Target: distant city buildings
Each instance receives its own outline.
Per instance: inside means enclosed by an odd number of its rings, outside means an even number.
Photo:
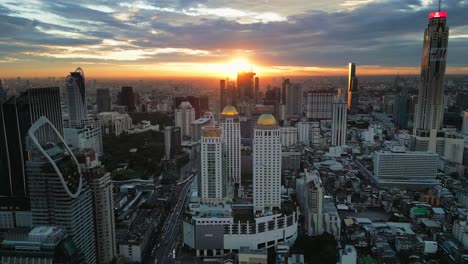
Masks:
[[[127,114],[123,114],[116,112],[102,112],[97,115],[97,117],[100,121],[102,129],[102,135],[113,135],[118,136],[124,132],[128,131],[132,126],[132,121],[131,117]]]
[[[165,153],[165,159],[168,160],[174,159],[176,155],[180,153],[181,147],[181,131],[180,127],[172,126],[166,126],[164,130]]]
[[[288,81],[282,84],[284,85],[286,92],[286,116],[290,118],[300,118],[302,117],[303,109],[303,94],[302,85],[299,83],[290,83],[288,79]]]
[[[191,129],[192,128],[191,124],[195,119],[195,110],[189,102],[185,101],[183,101],[175,111],[175,125],[181,128],[181,133],[182,139],[186,138],[190,138],[192,136]]]
[[[356,76],[356,64],[354,63],[349,63],[348,76],[348,88],[347,93],[348,111],[351,113],[357,113],[358,109],[359,101],[359,95],[358,80]]]
[[[256,94],[258,87],[258,79],[256,82],[254,79],[255,73],[251,71],[248,72],[242,71],[237,73],[237,81],[238,103],[243,102],[252,103],[256,103],[256,99],[257,95]]]
[[[108,89],[97,89],[96,92],[96,101],[97,109],[98,113],[103,112],[107,112],[111,111],[111,99],[110,90]]]
[[[133,91],[133,87],[129,86],[126,86],[122,87],[118,97],[119,101],[119,105],[124,106],[126,107],[126,111],[131,112],[135,110],[136,109],[135,105],[135,95]]]

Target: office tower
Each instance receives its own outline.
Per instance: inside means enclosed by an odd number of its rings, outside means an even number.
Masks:
[[[290,147],[296,145],[298,140],[298,129],[295,127],[281,127],[281,145],[284,147]]]
[[[123,114],[116,112],[102,112],[97,115],[101,125],[103,135],[108,135],[112,134],[118,137],[122,133],[128,131],[132,126],[132,118],[127,114]]]
[[[75,124],[69,123],[69,120],[64,120],[64,138],[67,144],[73,149],[82,150],[86,148],[91,148],[95,150],[97,155],[102,155],[103,151],[102,132],[101,127],[102,127],[100,119],[95,118],[88,118],[81,121],[81,124]]]
[[[313,131],[316,132],[316,128],[318,127],[319,129],[319,123],[317,122],[306,122],[302,121],[298,123],[297,122],[298,134],[298,142],[302,144],[309,145],[313,139],[314,135],[313,136]]]
[[[281,132],[274,116],[270,114],[263,114],[257,121],[254,131],[253,150],[253,192],[254,214],[263,214],[268,211],[281,207]]]
[[[191,137],[192,141],[198,141],[201,139],[202,129],[205,126],[211,126],[215,125],[215,123],[214,116],[212,112],[208,111],[203,116],[192,122],[191,123]]]
[[[207,96],[201,96],[200,99],[200,112],[202,116],[205,112],[206,112],[210,110],[209,103],[209,97]]]
[[[195,111],[195,115],[194,119],[196,119],[200,118],[201,114],[202,114],[200,104],[200,98],[195,96],[187,96],[185,97],[175,97],[175,106],[176,108],[180,106],[182,102],[189,102],[191,106],[194,110]]]
[[[98,114],[100,112],[107,112],[111,111],[111,101],[110,90],[108,89],[97,89],[96,92],[96,100]]]
[[[281,88],[277,87],[272,88],[268,87],[267,88],[263,101],[264,106],[273,106],[274,108],[273,115],[276,116],[280,116],[281,100]]]
[[[111,181],[110,173],[106,172],[98,159],[94,150],[90,148],[79,151],[76,157],[80,166],[82,173],[88,184],[93,198],[93,206],[95,228],[97,249],[97,257],[98,263],[110,263],[117,254],[115,231],[115,225],[112,190],[113,187]]]
[[[175,125],[181,128],[181,133],[182,139],[187,137],[188,138],[192,137],[191,136],[191,124],[195,119],[195,111],[191,104],[185,101],[180,104],[180,106],[175,111]]]
[[[227,91],[226,80],[220,80],[220,108],[218,109],[224,109],[225,106],[227,106],[227,95],[228,97]]]
[[[87,109],[86,94],[85,79],[83,70],[80,68],[76,68],[75,72],[71,72],[66,79],[66,88],[68,107],[69,118],[71,123],[81,124],[81,121],[87,119],[88,114]]]
[[[379,151],[375,153],[374,160],[374,176],[380,186],[390,188],[394,187],[401,188],[423,188],[437,185],[440,183],[436,180],[437,172],[438,154],[427,152],[414,152],[406,151],[401,147],[395,147],[390,151]]]
[[[297,83],[288,83],[290,82],[286,83],[286,109],[287,109],[286,113],[288,117],[299,118],[303,117],[302,116],[303,93],[301,84]]]
[[[24,207],[24,205],[29,204],[27,186],[25,163],[27,157],[25,148],[26,144],[25,140],[28,129],[42,116],[46,116],[57,129],[60,135],[63,136],[63,126],[59,87],[53,87],[51,88],[44,88],[28,89],[17,97],[13,96],[0,105],[0,203],[8,208],[14,204],[18,203],[18,207]],[[44,142],[56,140],[56,136],[39,129],[38,141]]]
[[[332,133],[331,146],[342,146],[346,145],[347,127],[347,105],[342,96],[340,92],[338,96],[333,104],[332,119],[332,127],[331,125]]]
[[[211,204],[220,204],[225,201],[227,190],[227,180],[224,163],[224,150],[222,136],[222,130],[220,127],[208,126],[203,128],[202,136],[200,146],[199,177],[198,175],[199,196],[202,203]]]
[[[325,120],[332,120],[332,105],[334,101],[336,95],[332,91],[322,90],[317,90],[315,91],[309,91],[307,94],[307,99],[306,116],[309,121],[314,120],[314,121]]]
[[[443,83],[445,75],[446,63],[446,56],[448,41],[449,28],[446,24],[446,12],[432,12],[429,16],[429,23],[424,34],[423,47],[423,51],[421,63],[421,72],[419,84],[418,102],[416,108],[414,128],[414,134],[430,133],[429,138],[436,138],[437,131],[442,128],[443,112],[443,107],[444,90]],[[435,142],[429,142],[429,150],[435,151]]]
[[[180,152],[181,148],[181,131],[180,127],[174,126],[166,126],[164,131],[165,143],[165,158],[168,160],[173,159]]]
[[[255,103],[258,104],[260,103],[260,96],[259,92],[260,94],[259,81],[259,77],[255,77]]]
[[[349,63],[348,84],[347,97],[348,107],[348,111],[351,113],[357,113],[358,109],[359,100],[358,81],[357,77],[356,76],[356,64],[354,63]]]
[[[3,241],[0,240],[0,263],[56,263],[79,264],[85,263],[84,255],[74,242],[61,228],[53,226],[39,226],[32,229],[18,229],[5,233]]]
[[[135,96],[133,91],[133,87],[129,86],[125,86],[121,88],[121,91],[119,95],[119,104],[123,106],[126,106],[128,112],[129,111],[130,112],[135,110]]]
[[[250,103],[251,102],[255,102],[255,94],[254,79],[255,73],[251,71],[249,72],[241,71],[243,72],[238,72],[237,77],[237,86],[238,98],[238,102],[246,102]]]
[[[240,121],[238,113],[236,109],[232,106],[226,106],[223,110],[221,114],[220,127],[221,125],[223,136],[223,141],[225,149],[226,163],[226,171],[229,182],[241,185],[241,140]],[[240,192],[240,185],[239,190]]]
[[[468,111],[463,111],[462,114],[463,120],[462,124],[462,128],[461,132],[466,135],[467,133],[468,135]]]
[[[75,242],[85,255],[86,263],[96,263],[95,230],[93,218],[92,196],[81,174],[78,162],[58,131],[46,117],[41,117],[32,125],[27,134],[26,143],[26,148],[30,159],[26,163],[26,168],[28,179],[28,187],[31,204],[32,217],[34,226],[48,226],[52,225],[62,227],[65,231]],[[55,141],[40,142],[39,138],[41,130],[55,137]]]
[[[408,126],[408,102],[409,100],[408,95],[407,88],[397,83],[397,80],[396,82],[396,89],[398,93],[395,97],[393,116],[393,119],[395,123],[399,128],[404,129]]]
[[[286,105],[287,99],[287,88],[290,83],[290,79],[284,79],[282,84],[281,97],[281,104]]]

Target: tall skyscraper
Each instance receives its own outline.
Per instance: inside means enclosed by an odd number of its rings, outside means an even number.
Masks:
[[[254,82],[255,88],[255,103],[258,104],[260,103],[260,90],[259,77],[255,77],[255,84]]]
[[[286,113],[288,117],[299,118],[303,117],[302,116],[303,100],[303,94],[302,85],[299,83],[292,83],[288,82],[287,84],[286,82]]]
[[[253,152],[253,192],[254,214],[263,214],[276,208],[281,208],[281,132],[276,120],[272,114],[262,114],[259,118],[254,129]]]
[[[200,114],[202,115],[206,112],[210,110],[209,101],[209,97],[207,96],[200,96]]]
[[[359,100],[358,81],[358,80],[356,76],[356,64],[354,63],[349,63],[348,84],[347,97],[348,107],[348,111],[351,113],[356,113],[358,109]]]
[[[408,102],[409,100],[407,91],[406,87],[402,86],[396,82],[396,89],[398,93],[395,97],[394,107],[393,112],[393,119],[395,123],[398,127],[405,130],[408,124]]]
[[[211,126],[203,127],[201,142],[200,144],[198,185],[199,187],[199,196],[202,203],[213,204],[220,204],[225,201],[227,192],[227,180],[224,163],[224,150],[222,136],[222,129],[219,127]]]
[[[338,95],[333,104],[332,111],[332,133],[331,146],[342,146],[346,145],[347,127],[347,105],[339,91]]]
[[[166,126],[164,130],[165,148],[165,159],[169,160],[174,158],[177,154],[179,154],[181,147],[181,128],[176,126]]]
[[[237,83],[238,101],[239,103],[244,102],[255,102],[255,88],[254,79],[255,73],[251,71],[249,72],[241,71],[243,72],[238,72],[237,77]]]
[[[237,110],[232,106],[226,106],[223,110],[221,114],[221,120],[220,124],[222,129],[223,137],[223,142],[225,147],[226,165],[226,171],[229,182],[234,184],[239,184],[239,189],[240,191],[241,177],[241,144],[240,121],[239,116]]]
[[[175,111],[175,125],[181,128],[181,135],[182,139],[185,137],[191,137],[191,124],[195,119],[195,111],[191,104],[185,101],[180,104],[180,106]]]
[[[224,109],[225,106],[227,106],[227,91],[226,80],[220,80],[220,106],[219,110]]]
[[[286,100],[287,96],[287,88],[289,83],[290,85],[290,79],[284,79],[282,84],[281,97],[281,104],[286,105],[287,99]]]
[[[129,86],[123,86],[119,95],[119,104],[123,106],[126,106],[128,112],[129,111],[130,112],[135,110],[135,96],[133,91],[133,87]]]
[[[12,199],[22,204],[29,204],[28,197],[25,163],[27,158],[25,146],[26,146],[25,138],[29,129],[33,123],[43,116],[47,117],[62,137],[63,135],[63,125],[60,98],[60,92],[58,87],[52,87],[50,88],[44,88],[28,89],[17,97],[13,96],[0,105],[0,205],[4,205],[8,207],[12,205]],[[38,140],[41,142],[56,141],[56,135],[48,133],[41,128],[38,129]]]
[[[28,179],[28,187],[31,204],[32,217],[34,226],[61,226],[72,238],[85,255],[86,263],[96,263],[95,231],[93,217],[92,196],[81,174],[78,162],[58,131],[46,117],[40,117],[31,127],[28,131],[26,141],[26,148],[30,159],[26,163],[26,168]],[[41,142],[40,137],[42,132],[49,134],[53,141]]]
[[[322,90],[317,90],[313,91],[309,91],[307,94],[307,99],[306,116],[309,121],[314,120],[328,120],[332,119],[332,105],[335,99],[335,95],[332,91]]]
[[[83,175],[89,185],[90,190],[92,194],[94,207],[93,207],[96,238],[97,250],[97,257],[98,263],[110,263],[115,256],[117,256],[117,247],[115,235],[115,222],[114,215],[112,186],[110,173],[105,171],[97,157],[96,152],[92,149],[88,148],[81,151],[76,155]]]
[[[88,114],[87,109],[86,94],[85,79],[83,70],[80,68],[76,68],[75,72],[71,72],[66,79],[66,86],[69,118],[71,123],[80,124],[82,120],[87,119]]]
[[[468,111],[463,111],[462,114],[463,119],[462,123],[462,127],[461,132],[466,135],[468,135]]]
[[[110,90],[108,89],[97,89],[96,92],[97,92],[96,96],[96,100],[97,108],[98,112],[107,112],[111,111],[111,101]]]
[[[438,11],[429,13],[429,21],[428,26],[425,30],[423,44],[423,51],[421,63],[421,71],[419,85],[418,102],[416,108],[414,127],[414,135],[419,136],[426,135],[430,138],[429,143],[428,150],[432,151],[436,151],[436,144],[435,140],[437,133],[442,127],[444,108],[444,88],[443,84],[445,75],[447,47],[448,43],[449,28],[446,24],[447,12],[443,11]]]

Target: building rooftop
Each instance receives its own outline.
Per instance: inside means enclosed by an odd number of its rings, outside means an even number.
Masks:
[[[262,114],[257,121],[257,125],[264,126],[273,126],[277,125],[277,122],[274,116],[270,114]]]
[[[238,115],[238,112],[234,106],[225,106],[221,114],[224,115],[229,116]]]

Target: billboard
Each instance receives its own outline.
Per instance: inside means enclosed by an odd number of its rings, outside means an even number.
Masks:
[[[431,12],[429,15],[429,19],[444,18],[448,17],[447,16],[447,12],[445,11],[437,11],[435,12]]]
[[[445,48],[431,48],[430,53],[430,61],[446,61],[447,49]]]

